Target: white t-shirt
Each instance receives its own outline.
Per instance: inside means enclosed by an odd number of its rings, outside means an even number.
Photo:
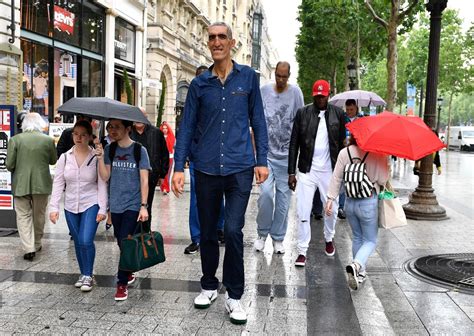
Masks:
[[[325,117],[325,111],[320,111],[319,117],[320,119],[316,136],[313,156],[311,169],[318,171],[332,171],[332,168],[330,158],[329,143],[328,134]]]

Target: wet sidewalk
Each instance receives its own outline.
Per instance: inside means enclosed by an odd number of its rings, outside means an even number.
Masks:
[[[223,295],[207,310],[193,309],[193,300],[200,289],[200,255],[183,255],[184,248],[190,243],[188,226],[189,192],[179,199],[158,193],[155,199],[153,228],[159,230],[165,238],[167,262],[140,272],[138,280],[129,291],[129,299],[124,302],[114,302],[116,268],[119,254],[111,229],[106,231],[103,223],[99,228],[96,240],[95,272],[98,284],[91,293],[83,293],[72,286],[78,275],[73,244],[69,238],[63,215],[58,225],[47,224],[43,247],[33,262],[23,260],[18,236],[0,237],[0,334],[87,334],[238,335],[303,335],[308,334],[383,335],[474,334],[474,296],[425,283],[408,274],[404,268],[406,262],[418,256],[442,253],[474,253],[473,179],[471,170],[462,170],[460,166],[473,167],[474,155],[450,153],[449,158],[442,154],[445,171],[433,179],[440,203],[445,206],[450,219],[442,222],[409,221],[408,226],[391,230],[380,230],[378,247],[368,264],[369,278],[358,292],[350,291],[346,284],[344,267],[351,259],[351,231],[345,221],[338,221],[336,240],[337,254],[333,257],[325,257],[321,221],[314,221],[307,266],[303,269],[294,267],[296,236],[294,197],[290,213],[290,219],[284,255],[274,255],[269,239],[264,253],[253,252],[252,245],[257,236],[255,220],[258,190],[254,188],[249,204],[244,232],[246,284],[243,300],[248,313],[248,323],[242,327],[231,324],[224,307]],[[409,191],[417,185],[411,173],[411,163],[402,161],[394,165],[394,183],[402,198],[407,198]],[[223,278],[221,267],[217,277]],[[224,251],[221,247],[221,265]]]

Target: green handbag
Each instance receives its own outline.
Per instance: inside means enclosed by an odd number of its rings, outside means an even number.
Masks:
[[[163,238],[159,232],[155,231],[144,232],[142,223],[140,222],[141,233],[133,235],[129,235],[121,241],[121,250],[119,266],[119,270],[134,272],[151,267],[166,260],[164,251]]]

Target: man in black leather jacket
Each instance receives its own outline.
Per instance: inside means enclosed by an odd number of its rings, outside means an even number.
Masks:
[[[317,187],[320,192],[321,200],[325,206],[327,198],[327,192],[329,184],[339,151],[343,148],[343,144],[345,137],[345,122],[343,109],[328,104],[330,88],[329,83],[324,80],[317,80],[313,86],[313,104],[307,105],[299,109],[294,120],[290,142],[288,172],[289,176],[288,181],[290,189],[297,192],[298,238],[298,257],[295,262],[295,266],[305,266],[306,258],[306,252],[308,248],[311,236],[310,220],[313,196]],[[326,243],[325,250],[326,255],[333,256],[335,252],[335,248],[333,240],[337,213],[333,216],[324,218],[324,234]],[[298,180],[296,174],[296,165],[298,159]],[[297,180],[299,181],[297,189]]]

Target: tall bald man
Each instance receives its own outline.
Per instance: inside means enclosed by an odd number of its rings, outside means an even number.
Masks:
[[[262,86],[261,91],[268,132],[268,138],[269,148],[267,160],[269,175],[267,179],[260,187],[260,193],[258,201],[257,228],[258,238],[254,243],[255,250],[260,251],[264,250],[266,238],[270,235],[272,239],[274,253],[282,255],[285,251],[283,244],[287,229],[288,221],[288,212],[292,193],[287,183],[288,175],[288,154],[293,121],[298,109],[304,106],[303,95],[301,90],[298,86],[287,83],[290,76],[290,66],[288,62],[281,61],[277,63],[275,71],[275,82]]]

